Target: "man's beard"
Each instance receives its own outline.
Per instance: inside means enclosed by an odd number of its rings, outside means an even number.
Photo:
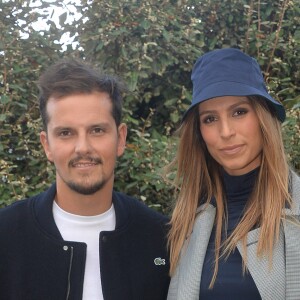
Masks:
[[[78,193],[84,195],[91,195],[95,193],[103,188],[107,181],[107,180],[104,179],[99,181],[92,184],[88,183],[84,184],[85,178],[82,178],[82,183],[78,183],[70,181],[69,182],[65,181],[65,182],[69,187],[69,188]],[[76,163],[80,162],[81,160],[90,161],[91,163],[102,164],[102,160],[99,158],[87,157],[79,156],[74,159],[72,159],[69,163],[69,167],[73,167]]]
[[[66,183],[69,187],[69,188],[78,193],[84,195],[91,195],[102,189],[106,183],[106,182],[107,181],[103,180],[90,185],[84,185],[73,182],[66,182]]]

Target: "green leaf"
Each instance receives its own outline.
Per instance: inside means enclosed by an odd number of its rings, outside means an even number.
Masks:
[[[177,112],[173,112],[175,113],[171,113],[170,116],[172,122],[177,123],[179,121],[179,117]]]
[[[96,52],[102,49],[104,45],[105,44],[101,41],[100,41],[97,46],[95,50]]]
[[[141,26],[146,30],[150,28],[150,22],[148,20],[144,20],[141,22]]]
[[[64,28],[65,24],[67,17],[67,12],[64,13],[59,16],[59,23],[62,28],[63,26]]]
[[[136,88],[138,80],[138,76],[139,77],[137,72],[132,72],[130,75],[128,83],[128,87],[129,91],[134,91]]]
[[[10,98],[6,95],[2,95],[0,98],[0,103],[5,104],[9,103],[10,102]]]

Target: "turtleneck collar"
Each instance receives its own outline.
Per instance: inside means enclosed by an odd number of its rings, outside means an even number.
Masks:
[[[223,176],[225,191],[226,191],[227,201],[244,198],[248,198],[252,191],[257,177],[259,172],[259,167],[247,173],[242,175],[236,176],[229,175],[227,172],[223,171]]]

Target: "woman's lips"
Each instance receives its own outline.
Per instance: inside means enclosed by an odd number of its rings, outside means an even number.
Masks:
[[[238,154],[236,153],[240,152],[244,145],[231,145],[233,146],[228,146],[220,149],[222,153],[227,154],[225,155],[229,155]]]

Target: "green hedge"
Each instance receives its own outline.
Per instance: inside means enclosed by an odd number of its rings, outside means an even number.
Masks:
[[[116,172],[116,188],[139,198],[150,206],[165,212],[173,197],[173,189],[160,178],[161,171],[174,155],[176,140],[173,136],[181,117],[191,100],[191,87],[190,74],[193,63],[198,56],[212,49],[226,47],[238,47],[258,59],[272,95],[283,103],[288,111],[287,121],[282,125],[287,152],[291,163],[296,170],[300,170],[299,116],[300,98],[299,94],[300,66],[299,52],[300,36],[300,9],[297,1],[277,0],[265,2],[228,0],[178,1],[120,1],[114,0],[82,1],[76,8],[81,17],[70,24],[67,18],[73,15],[68,10],[59,17],[60,24],[55,24],[51,19],[51,4],[41,0],[40,8],[49,10],[37,10],[28,4],[32,1],[4,2],[0,5],[0,115],[0,206],[4,206],[14,201],[34,194],[45,189],[54,179],[54,169],[46,160],[39,143],[40,122],[37,101],[37,90],[35,82],[42,71],[59,58],[66,56],[80,57],[109,72],[120,75],[128,85],[129,91],[125,97],[124,118],[129,127],[129,139],[125,155],[119,160]],[[43,31],[34,30],[33,25],[39,18],[48,19],[49,29]],[[75,39],[73,45],[62,46],[59,41],[66,32]],[[64,7],[63,1],[56,1],[56,5]]]

